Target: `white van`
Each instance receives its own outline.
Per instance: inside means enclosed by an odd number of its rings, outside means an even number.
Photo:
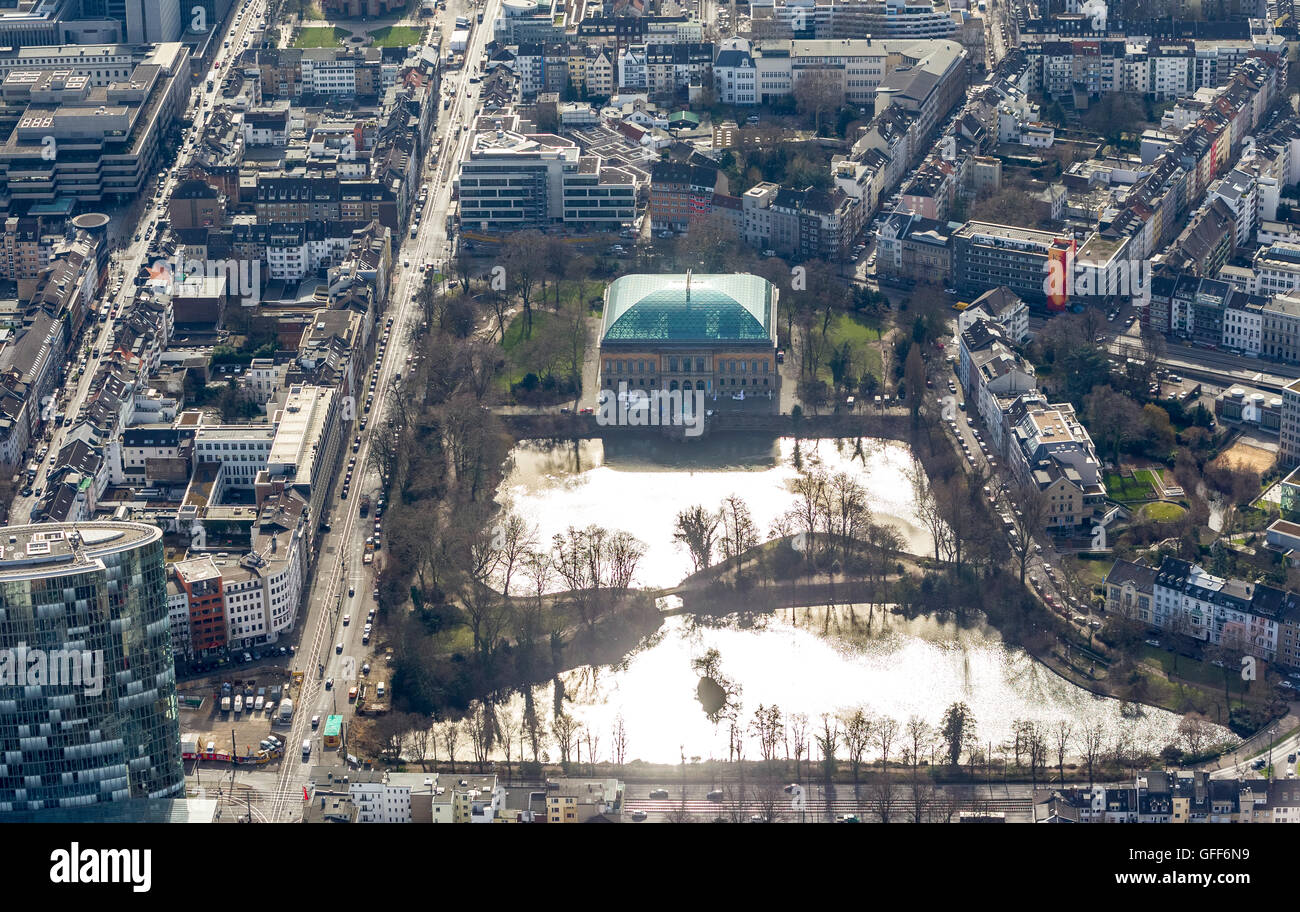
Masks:
[[[311,744],[310,740],[306,739],[302,742],[302,755],[304,762],[310,758],[311,750]]]

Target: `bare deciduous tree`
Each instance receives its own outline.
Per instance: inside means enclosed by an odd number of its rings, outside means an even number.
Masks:
[[[450,764],[451,773],[455,773],[456,752],[461,732],[461,723],[457,720],[449,720],[441,724],[439,733]]]
[[[707,569],[711,564],[716,532],[721,521],[720,515],[710,511],[701,505],[694,505],[678,513],[675,522],[673,538],[675,542],[687,548],[690,555],[695,572]]]

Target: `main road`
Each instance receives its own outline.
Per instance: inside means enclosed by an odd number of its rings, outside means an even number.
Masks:
[[[439,103],[439,123],[433,145],[439,156],[431,177],[429,199],[415,239],[405,238],[395,263],[387,313],[393,321],[366,430],[361,432],[353,483],[346,501],[335,498],[332,530],[322,540],[295,667],[305,673],[276,788],[271,793],[269,820],[295,819],[312,764],[331,762],[323,757],[319,731],[310,729],[311,717],[337,713],[349,716],[348,689],[364,679],[374,683],[386,679],[386,664],[376,661],[369,677],[360,670],[367,660],[367,648],[360,642],[368,609],[373,606],[373,576],[362,562],[366,537],[372,534],[373,515],[362,520],[357,506],[360,495],[377,491],[383,482],[368,462],[371,440],[392,394],[396,374],[403,371],[421,315],[412,298],[423,279],[421,263],[445,264],[452,252],[445,226],[457,164],[472,132],[466,128],[475,114],[474,86],[469,78],[479,71],[479,64],[500,0],[486,0],[483,23],[475,25],[461,71],[444,80],[444,89],[453,100],[445,111]],[[450,4],[444,15],[449,22],[462,10],[473,13],[473,8]],[[310,756],[304,760],[301,749],[303,740],[311,741]],[[386,321],[377,322],[376,332],[382,332]],[[350,615],[351,622],[344,627],[342,616]],[[326,691],[324,683],[332,678],[332,687]]]

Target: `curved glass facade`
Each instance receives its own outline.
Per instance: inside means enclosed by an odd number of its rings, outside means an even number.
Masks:
[[[167,612],[164,555],[160,529],[140,523],[90,523],[25,525],[0,530],[0,767],[0,814],[62,808],[86,808],[109,801],[184,797],[175,673]]]

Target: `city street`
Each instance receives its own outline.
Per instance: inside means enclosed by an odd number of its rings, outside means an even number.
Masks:
[[[441,111],[433,146],[438,150],[438,164],[429,179],[430,197],[415,240],[408,239],[395,255],[394,276],[387,314],[393,318],[392,331],[381,369],[367,431],[362,432],[351,496],[334,504],[332,531],[325,536],[311,591],[296,668],[304,671],[304,680],[277,786],[270,794],[269,819],[280,820],[295,816],[311,765],[343,763],[342,752],[324,752],[320,730],[310,731],[310,718],[338,712],[350,718],[347,690],[362,679],[361,666],[369,660],[361,639],[367,611],[373,606],[373,575],[361,560],[373,515],[362,520],[357,513],[360,495],[380,491],[381,480],[368,461],[370,445],[390,397],[394,375],[405,369],[412,330],[421,317],[412,297],[423,280],[420,263],[446,264],[453,252],[446,233],[446,215],[451,207],[452,179],[470,133],[461,127],[472,120],[476,104],[474,75],[491,29],[480,26],[473,30],[462,69],[443,78],[453,100],[448,110]],[[439,16],[440,22],[453,23],[456,16],[474,8],[452,2]],[[368,678],[372,683],[387,679],[388,665],[377,659]],[[498,0],[487,0],[483,19],[491,22]],[[309,760],[302,760],[301,743],[310,737],[313,746]],[[344,628],[340,618],[350,613],[351,623]],[[334,679],[331,691],[324,688],[326,678]]]

